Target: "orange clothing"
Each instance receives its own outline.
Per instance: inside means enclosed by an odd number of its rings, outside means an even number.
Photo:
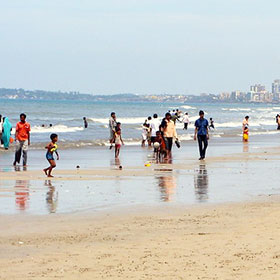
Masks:
[[[163,129],[164,138],[165,137],[169,137],[172,138],[170,137],[174,138],[173,137],[177,138],[177,134],[175,124],[171,119],[170,121],[166,121],[167,126]]]
[[[31,125],[27,122],[21,123],[23,122],[18,122],[16,126],[17,139],[15,140],[23,141],[28,140],[29,136],[29,133],[31,129],[30,126]]]

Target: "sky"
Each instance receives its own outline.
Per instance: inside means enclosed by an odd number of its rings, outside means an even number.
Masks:
[[[144,94],[192,94],[229,92],[235,90],[248,90],[251,84],[260,83],[265,84],[270,90],[272,81],[280,77],[280,0],[101,0],[0,0],[0,87],[70,91],[98,94],[129,93]]]

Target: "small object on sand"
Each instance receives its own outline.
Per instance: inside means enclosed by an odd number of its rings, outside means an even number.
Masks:
[[[150,167],[152,165],[150,163],[146,163],[145,165],[146,167]]]
[[[81,167],[78,165],[75,167],[78,169]]]
[[[119,169],[122,170],[122,166],[120,164]]]

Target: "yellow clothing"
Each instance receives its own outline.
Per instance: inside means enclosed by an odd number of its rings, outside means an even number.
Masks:
[[[164,127],[163,134],[164,132],[164,137],[173,137],[177,138],[177,135],[175,123],[172,120],[168,121],[166,120],[167,125],[165,129]]]

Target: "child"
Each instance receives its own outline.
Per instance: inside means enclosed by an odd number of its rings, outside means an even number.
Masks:
[[[50,136],[51,142],[45,147],[47,150],[46,157],[50,165],[48,168],[46,168],[43,170],[48,177],[54,177],[51,175],[52,169],[56,167],[55,158],[54,160],[53,153],[55,152],[57,156],[57,160],[59,160],[59,155],[57,151],[58,146],[57,146],[56,142],[58,141],[58,135],[56,134],[51,134]]]
[[[162,135],[160,131],[157,131],[156,133],[155,142],[159,143],[159,147],[154,149],[156,150],[155,151],[157,159],[160,160],[162,155],[163,156],[166,157],[166,147],[165,142]]]
[[[121,136],[121,129],[116,129],[115,136],[114,135],[115,151],[115,158],[118,158],[119,156],[121,145],[124,145],[124,143]]]
[[[244,142],[248,142],[249,134],[248,136],[249,130],[248,126],[245,126],[243,132],[243,140]]]
[[[210,118],[210,124],[209,129],[212,129],[210,128],[215,129],[214,124],[214,122],[212,118]]]
[[[142,147],[145,147],[145,142],[147,141],[149,126],[147,123],[147,122],[146,120],[142,127]]]

